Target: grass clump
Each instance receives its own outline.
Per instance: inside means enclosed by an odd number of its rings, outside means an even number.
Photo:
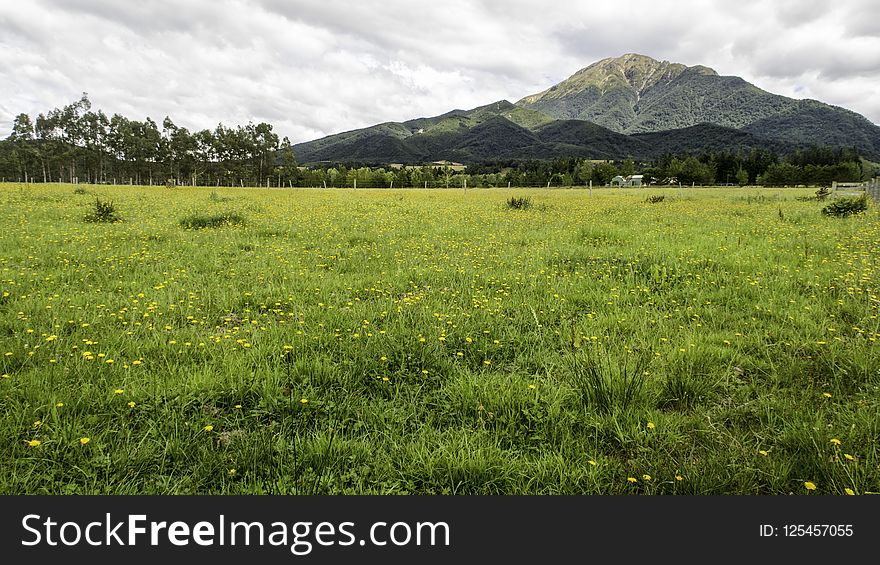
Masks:
[[[230,200],[232,199],[230,198],[225,196],[221,196],[220,194],[215,191],[212,191],[209,197],[209,199],[213,202],[226,202]]]
[[[245,223],[245,218],[240,214],[233,212],[224,212],[224,213],[208,215],[209,214],[192,214],[180,220],[180,225],[186,229],[200,229],[228,227],[242,225]]]
[[[511,196],[506,202],[506,208],[513,210],[523,210],[531,208],[532,204],[531,197],[521,197]]]
[[[653,204],[663,202],[665,199],[665,195],[651,195],[646,198],[645,202]]]
[[[91,213],[86,215],[83,219],[87,222],[100,223],[114,223],[122,221],[112,201],[103,201],[97,197]]]
[[[825,206],[822,210],[822,215],[837,217],[845,217],[863,212],[868,209],[868,198],[866,193],[856,197],[846,197],[838,199]]]
[[[597,353],[593,354],[579,353],[569,359],[567,366],[570,382],[586,409],[602,414],[615,414],[628,411],[640,406],[643,399],[647,364],[641,357],[634,355],[622,362],[612,358],[609,354]]]

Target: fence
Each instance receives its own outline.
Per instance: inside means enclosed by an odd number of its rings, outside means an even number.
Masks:
[[[834,196],[854,195],[856,196],[866,192],[874,201],[880,202],[880,177],[876,177],[868,181],[856,183],[852,182],[841,183],[835,182],[832,183],[832,192]]]

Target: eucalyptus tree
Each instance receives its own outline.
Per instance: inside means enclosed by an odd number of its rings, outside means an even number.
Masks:
[[[12,160],[19,176],[26,182],[34,177],[33,170],[35,165],[38,160],[34,137],[35,133],[34,126],[29,115],[24,112],[14,118],[12,131],[8,139],[12,146]]]

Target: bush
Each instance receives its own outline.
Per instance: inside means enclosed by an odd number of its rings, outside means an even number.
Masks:
[[[868,198],[867,193],[857,197],[845,197],[837,199],[825,206],[822,210],[822,214],[827,216],[844,217],[860,213],[868,209]]]
[[[506,205],[508,209],[524,210],[530,208],[532,204],[531,201],[531,197],[512,197],[507,200]]]
[[[84,220],[88,222],[105,223],[111,223],[120,222],[121,220],[116,211],[115,207],[111,201],[102,201],[97,197],[91,214],[85,215]]]
[[[651,195],[644,201],[647,203],[659,203],[665,200],[665,195]]]
[[[194,229],[215,228],[240,225],[245,224],[245,219],[242,215],[232,212],[226,212],[221,214],[209,215],[195,214],[185,217],[180,221],[180,225],[187,229]]]

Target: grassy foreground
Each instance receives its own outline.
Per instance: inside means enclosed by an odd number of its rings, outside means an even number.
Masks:
[[[749,189],[583,190],[296,190],[32,186],[0,185],[0,493],[557,494],[860,494],[880,491],[880,336],[878,276],[880,225],[876,208],[849,218],[824,217],[810,190]],[[92,221],[96,197],[112,200],[121,222]],[[515,210],[504,206],[508,197],[531,197],[531,207]]]

